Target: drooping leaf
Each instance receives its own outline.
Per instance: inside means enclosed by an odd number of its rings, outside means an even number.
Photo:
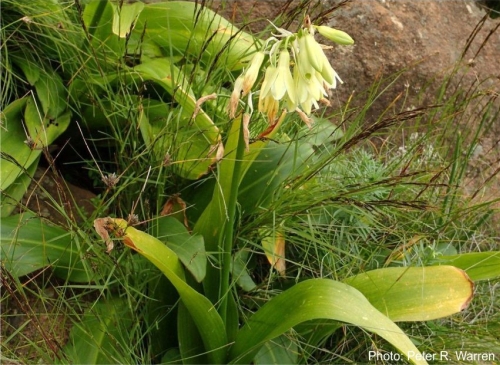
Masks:
[[[7,217],[15,210],[22,198],[26,193],[32,180],[32,178],[37,168],[39,160],[35,160],[24,172],[26,173],[20,175],[13,183],[4,190],[1,190],[0,217]]]
[[[2,119],[5,128],[2,132],[0,137],[1,150],[2,156],[0,189],[4,191],[19,178],[24,175],[34,167],[32,165],[37,163],[42,151],[41,147],[46,147],[62,134],[69,124],[70,120],[70,112],[64,113],[54,120],[42,119],[41,120],[34,99],[30,97],[15,100],[3,110]]]
[[[221,318],[211,303],[208,299],[186,283],[184,271],[181,262],[175,252],[170,249],[162,242],[149,234],[127,226],[127,222],[123,219],[101,218],[107,220],[101,224],[107,229],[110,236],[119,238],[128,247],[136,251],[147,259],[159,269],[169,280],[178,292],[183,302],[197,327],[203,341],[208,360],[212,363],[223,363],[225,359],[225,350],[224,348],[227,344],[227,340],[225,328]]]
[[[176,253],[178,257],[184,265],[191,273],[198,282],[201,282],[205,276],[206,270],[207,259],[205,250],[203,236],[189,233],[184,225],[174,218],[168,216],[164,216],[156,219],[150,230],[158,239],[166,244],[170,249]]]
[[[230,364],[243,364],[249,362],[266,342],[275,338],[302,322],[322,318],[345,322],[358,326],[366,330],[377,334],[389,342],[405,356],[409,354],[416,354],[410,361],[416,364],[426,364],[417,348],[396,324],[373,307],[367,299],[356,289],[343,283],[325,279],[311,279],[297,284],[273,298],[258,310],[246,323],[239,332],[230,352]]]
[[[452,266],[436,266],[432,267],[393,267],[374,270],[348,278],[344,282],[354,287],[364,294],[372,305],[394,321],[423,321],[445,317],[457,313],[466,308],[472,298],[473,292],[473,284],[465,272]]]

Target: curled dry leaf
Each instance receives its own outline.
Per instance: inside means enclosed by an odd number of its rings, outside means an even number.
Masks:
[[[113,250],[114,246],[113,240],[112,240],[109,233],[112,233],[119,237],[123,236],[123,232],[113,221],[109,216],[105,218],[99,218],[94,221],[94,227],[97,233],[105,242],[107,247],[106,252],[109,253]]]
[[[217,98],[217,94],[216,93],[212,93],[214,94],[207,95],[200,98],[196,101],[194,112],[192,117],[195,118],[200,113],[202,104],[207,101],[210,100],[214,100]]]
[[[179,221],[183,222],[184,226],[189,230],[189,225],[186,213],[187,206],[185,202],[180,198],[180,194],[173,194],[167,201],[163,207],[161,213],[160,211],[160,216],[167,216],[171,215],[178,219]]]

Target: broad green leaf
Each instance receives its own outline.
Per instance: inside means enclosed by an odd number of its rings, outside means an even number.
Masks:
[[[127,227],[127,223],[124,219],[102,218],[95,221],[96,231],[106,240],[110,240],[106,236],[106,232],[110,233],[115,237],[122,239],[124,244],[142,255],[163,272],[178,292],[184,304],[188,310],[199,331],[204,343],[208,358],[211,363],[224,363],[225,353],[224,347],[227,343],[226,331],[221,318],[209,300],[186,283],[183,268],[177,255],[163,243],[154,237],[132,227]]]
[[[59,115],[53,119],[46,117],[40,116],[40,107],[35,103],[34,99],[28,99],[24,115],[24,119],[28,134],[36,145],[35,145],[38,150],[49,145],[66,130],[70,123],[71,116],[71,112],[68,111]]]
[[[175,252],[185,267],[194,277],[198,282],[202,281],[206,273],[206,265],[207,261],[203,237],[200,235],[189,233],[184,225],[174,218],[167,216],[156,218],[150,230],[153,235],[168,246],[171,250]]]
[[[283,365],[296,364],[298,360],[298,348],[296,343],[284,335],[281,335],[273,340],[266,342],[261,348],[253,360],[253,364],[258,365]]]
[[[40,147],[46,146],[53,142],[67,127],[70,121],[70,113],[68,112],[63,114],[54,120],[45,120],[42,122],[33,98],[29,97],[27,98],[19,99],[10,104],[3,110],[2,119],[5,128],[2,132],[0,138],[2,156],[1,167],[1,176],[0,187],[3,192],[19,178],[32,168],[32,164],[36,164],[40,156],[42,151]],[[25,142],[29,140],[33,142],[33,149]],[[23,120],[26,127],[23,126]]]
[[[240,30],[228,21],[207,8],[193,2],[183,1],[171,1],[146,4],[137,21],[133,34],[136,44],[142,36],[144,41],[155,43],[163,50],[164,56],[177,55],[190,55],[196,58],[200,57],[206,65],[215,61],[232,71],[241,69],[245,66],[257,49],[256,45],[258,42],[252,35]]]
[[[438,256],[435,264],[440,265],[451,265],[464,270],[473,281],[490,280],[500,277],[500,251],[490,251],[486,252],[475,252],[446,256]]]
[[[82,16],[83,21],[87,30],[90,44],[87,47],[87,41],[82,45],[87,52],[91,55],[89,62],[85,67],[93,68],[97,72],[101,72],[104,70],[115,70],[116,63],[121,63],[121,58],[125,49],[125,40],[116,36],[112,31],[114,14],[112,6],[109,1],[93,0],[86,5]]]
[[[48,266],[52,267],[57,276],[74,282],[87,282],[97,279],[93,273],[85,266],[70,233],[59,227],[50,225],[32,214],[25,213],[19,215],[3,218],[0,230],[0,236],[2,264],[16,278]]]
[[[30,85],[34,85],[38,80],[40,76],[41,69],[41,65],[31,58],[29,59],[27,58],[32,56],[23,54],[24,57],[20,57],[13,54],[13,61],[16,65],[20,67]]]
[[[457,313],[466,308],[472,298],[473,292],[473,284],[465,272],[452,266],[436,266],[432,267],[393,267],[374,270],[349,278],[343,281],[354,287],[364,294],[373,306],[394,321],[425,321],[445,317]]]
[[[39,157],[40,151],[31,150],[25,143],[27,139],[27,135],[23,128],[23,112],[27,102],[30,98],[26,97],[21,99],[17,99],[6,107],[1,113],[2,127],[5,128],[0,135],[1,160],[0,169],[0,189],[4,191],[20,177]]]
[[[131,349],[133,318],[131,310],[128,306],[128,302],[124,299],[114,299],[107,302],[98,302],[85,312],[80,322],[75,323],[71,331],[68,342],[63,349],[65,356],[57,363],[78,364],[130,364],[135,363]]]
[[[40,102],[39,110],[42,118],[52,121],[61,116],[68,108],[66,98],[67,100],[67,91],[59,74],[52,70],[43,70],[34,85],[36,91],[36,95]]]
[[[176,142],[175,148],[176,152],[175,161],[176,171],[180,176],[190,179],[198,179],[208,172],[209,168],[220,158],[223,151],[219,130],[198,103],[192,91],[188,85],[186,76],[166,58],[158,58],[138,65],[134,69],[144,79],[153,81],[164,88],[179,103],[181,113],[176,128],[177,132],[173,138]],[[164,145],[158,144],[159,148],[166,150]]]
[[[112,29],[113,33],[121,38],[125,38],[128,34],[132,32],[136,20],[140,13],[144,7],[144,3],[140,2],[137,2],[129,4],[125,3],[121,3],[121,7],[112,3],[111,4],[113,8],[113,23]]]
[[[416,355],[421,353],[398,326],[372,306],[368,300],[356,289],[343,283],[325,279],[311,279],[300,283],[276,296],[259,309],[246,323],[239,332],[230,352],[230,364],[241,364],[248,363],[266,342],[275,338],[297,325],[306,321],[323,318],[344,322],[358,326],[370,332],[377,334],[389,342],[405,356],[409,354],[416,354],[408,360],[416,364],[426,364],[425,360]]]
[[[239,201],[246,215],[252,213],[260,206],[265,206],[271,203],[274,198],[276,198],[274,194],[279,191],[284,182],[299,174],[307,168],[307,162],[314,152],[308,144],[289,143],[288,145],[271,142],[264,149],[263,147],[255,160],[249,167],[241,184],[239,194]]]
[[[28,189],[31,182],[32,177],[37,169],[38,161],[39,160],[35,160],[25,171],[25,173],[21,175],[6,189],[1,191],[0,208],[0,217],[6,217],[10,215],[18,205],[21,200],[26,193]]]

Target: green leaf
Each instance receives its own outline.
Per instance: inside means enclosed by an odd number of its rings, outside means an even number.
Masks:
[[[52,118],[46,117],[44,118],[40,116],[38,107],[33,99],[29,99],[27,103],[24,115],[24,119],[28,133],[35,143],[38,151],[43,147],[47,147],[59,136],[66,130],[70,123],[71,115],[70,111],[60,114],[56,117]]]
[[[201,282],[205,276],[206,272],[206,265],[207,261],[203,237],[196,234],[191,235],[183,224],[173,217],[166,216],[157,218],[151,227],[150,232],[161,241],[165,243],[172,251],[174,251],[186,268],[193,275],[197,282]]]
[[[26,193],[28,189],[31,182],[32,177],[37,169],[38,161],[39,160],[35,160],[25,171],[25,173],[21,175],[9,186],[5,190],[1,190],[0,217],[6,217],[10,215],[18,205],[21,200]]]
[[[136,2],[131,4],[121,3],[121,6],[118,6],[112,3],[111,4],[113,8],[113,22],[112,29],[113,33],[121,38],[125,38],[128,34],[132,32],[136,20],[139,15],[144,7],[144,3],[140,2]]]
[[[0,135],[0,140],[1,156],[2,160],[0,166],[0,188],[3,192],[12,184],[39,158],[40,151],[33,151],[23,142],[27,140],[26,132],[24,131],[22,122],[24,109],[29,98],[23,98],[16,100],[7,106],[1,113],[3,127],[5,128]]]
[[[298,360],[298,348],[296,343],[283,334],[273,340],[266,342],[261,348],[253,360],[253,364],[258,365],[283,365],[296,364]]]
[[[46,224],[43,220],[31,214],[27,213],[3,218],[0,229],[0,237],[2,264],[14,277],[19,277],[48,266],[52,266],[57,276],[70,281],[81,282],[87,282],[97,279],[93,273],[86,267],[80,257],[79,251],[74,242],[70,233],[59,227]]]
[[[203,341],[190,314],[183,303],[181,302],[178,309],[177,324],[177,328],[179,348],[183,364],[206,364],[208,363],[206,354],[204,354]]]
[[[36,97],[40,100],[41,108],[40,112],[44,111],[41,117],[53,120],[57,118],[67,110],[67,91],[60,76],[54,70],[45,70],[40,73],[39,77],[35,83],[34,86],[36,90]]]
[[[30,85],[34,85],[38,80],[40,76],[41,69],[40,64],[36,62],[30,55],[24,55],[23,53],[24,58],[13,56],[13,61],[16,65],[20,67]]]
[[[377,334],[393,345],[405,356],[409,354],[420,354],[416,347],[397,325],[373,307],[367,299],[356,289],[343,283],[325,279],[311,279],[300,283],[276,296],[258,310],[241,329],[230,351],[230,364],[248,363],[266,342],[275,338],[302,322],[322,318],[345,322],[358,326],[366,330]],[[408,360],[416,364],[427,364],[421,357],[414,356]]]
[[[82,45],[87,52],[92,55],[85,67],[93,68],[97,73],[107,69],[111,70],[115,69],[115,64],[121,62],[121,56],[125,48],[125,40],[114,35],[112,30],[114,13],[111,3],[108,1],[94,0],[86,5],[82,17],[84,23],[87,31],[90,43]]]
[[[432,267],[393,267],[374,270],[348,278],[344,282],[354,287],[364,294],[373,306],[394,321],[425,321],[445,317],[461,311],[466,307],[472,298],[473,292],[473,283],[463,271],[452,266],[436,266]]]
[[[232,275],[238,284],[243,290],[248,292],[254,290],[257,286],[249,274],[247,268],[248,261],[249,251],[243,249],[238,251],[234,254],[232,268]]]
[[[184,178],[197,179],[208,172],[209,168],[218,160],[223,151],[219,129],[215,125],[211,119],[198,104],[193,92],[187,83],[187,78],[182,71],[172,64],[169,58],[157,58],[136,66],[134,70],[145,80],[153,81],[165,89],[177,102],[180,106],[180,114],[175,136],[177,151],[175,158],[178,174]],[[158,145],[164,152],[165,147],[162,143]]]
[[[55,140],[68,127],[70,120],[70,112],[64,113],[54,120],[41,120],[34,99],[30,97],[17,100],[7,106],[2,113],[2,120],[5,128],[2,132],[0,138],[2,156],[0,189],[4,191],[19,178],[24,175],[33,168],[32,165],[37,163],[42,151],[40,147],[47,146]],[[32,149],[24,142],[30,139],[34,145]],[[26,126],[26,131],[23,127],[23,119]]]
[[[171,1],[146,4],[139,17],[131,39],[137,44],[141,38],[145,42],[152,42],[160,48],[165,56],[178,55],[192,55],[196,60],[199,56],[202,62],[206,64],[217,61],[226,68],[233,71],[241,69],[246,65],[256,51],[258,42],[252,35],[240,30],[228,21],[211,10],[194,2],[184,1]]]
[[[63,350],[69,364],[131,364],[135,362],[130,350],[131,342],[131,328],[133,324],[132,313],[125,299],[114,299],[107,302],[98,302],[84,314],[81,322],[75,324],[70,333],[70,337],[68,343],[64,346]],[[58,363],[65,363],[64,360]]]
[[[144,232],[138,230],[132,227],[127,227],[127,223],[124,219],[102,218],[102,221],[96,219],[95,226],[102,226],[97,231],[106,240],[106,235],[102,232],[103,227],[108,232],[123,240],[125,245],[141,254],[159,269],[160,269],[176,289],[195,323],[202,338],[209,361],[214,364],[223,363],[225,359],[225,347],[227,343],[226,331],[222,320],[218,313],[208,299],[186,283],[183,268],[177,255],[163,243],[154,237]]]
[[[475,252],[446,256],[438,256],[435,264],[440,265],[451,265],[464,270],[473,281],[490,280],[500,277],[500,251],[491,251],[487,252]]]
[[[241,183],[239,194],[239,201],[246,215],[253,212],[259,207],[268,205],[276,198],[275,194],[283,184],[286,181],[299,174],[307,168],[307,162],[314,152],[308,144],[302,143],[279,144],[271,142],[264,148],[262,148],[260,152],[248,169]]]

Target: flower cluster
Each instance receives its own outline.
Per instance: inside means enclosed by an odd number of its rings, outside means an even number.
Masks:
[[[318,108],[320,103],[328,104],[329,89],[335,89],[338,82],[343,82],[330,64],[324,52],[325,46],[318,44],[314,37],[316,30],[325,37],[339,44],[346,45],[355,43],[347,33],[329,27],[312,25],[307,16],[303,27],[295,34],[280,28],[275,28],[280,34],[275,34],[265,42],[263,49],[256,53],[246,70],[236,79],[230,102],[229,113],[232,118],[235,114],[241,97],[249,95],[247,106],[253,111],[251,91],[258,77],[261,68],[265,63],[265,76],[259,92],[258,110],[266,114],[270,123],[274,124],[277,115],[281,107],[289,111],[296,111],[306,123],[310,122],[308,116],[311,112],[313,107]]]

